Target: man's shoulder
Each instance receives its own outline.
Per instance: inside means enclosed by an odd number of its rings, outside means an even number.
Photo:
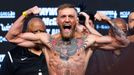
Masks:
[[[92,38],[90,37],[95,38],[100,37],[98,35],[94,34],[87,34],[86,37],[89,37]]]
[[[54,34],[50,37],[53,39],[57,39],[61,38],[61,34],[59,33],[55,34]]]

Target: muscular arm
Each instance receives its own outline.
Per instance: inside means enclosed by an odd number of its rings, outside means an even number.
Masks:
[[[98,42],[100,41],[96,42],[95,46],[98,48],[100,48],[106,50],[113,50],[118,49],[124,47],[126,47],[129,43],[129,41],[125,36],[121,35],[121,38],[120,36],[119,38],[120,34],[118,36],[117,33],[114,37],[112,36],[108,36],[104,38],[104,37],[105,36],[101,37],[102,39],[98,38],[100,39],[98,40],[102,40],[103,39],[103,40],[107,39],[111,39],[111,42],[109,43],[100,43]],[[115,33],[115,32],[114,31],[114,33]],[[123,39],[122,37],[123,36]]]
[[[96,42],[94,45],[96,48],[100,48],[102,50],[114,50],[119,49],[123,47],[126,47],[126,45],[125,45],[121,42],[110,36],[100,36],[98,37],[97,35],[96,39],[97,37]],[[122,41],[123,41],[123,40],[122,39]]]
[[[112,38],[108,36],[103,36],[93,35],[89,34],[91,35],[88,35],[85,41],[85,47],[87,47],[94,46],[92,47],[97,46],[98,46],[99,43],[100,45],[103,44],[110,44],[112,42]]]
[[[90,23],[86,24],[86,26],[89,32],[96,35],[102,36],[101,32],[100,34],[99,32],[89,25],[89,24]]]
[[[88,14],[84,12],[80,12],[80,14],[84,15],[86,19],[85,20],[85,26],[90,33],[97,35],[102,36],[99,32],[92,27],[94,25],[92,21],[93,20],[88,19],[90,18],[90,14],[89,16]]]
[[[102,44],[97,48],[110,49],[115,49],[125,47],[129,44],[129,40],[127,38],[125,33],[118,27],[117,26],[114,22],[112,22],[110,18],[109,18],[105,15],[99,12],[97,12],[97,15],[96,13],[95,18],[99,21],[103,21],[109,23],[113,31],[114,35],[115,36],[110,36],[112,40],[111,43],[107,44]]]
[[[18,43],[19,40],[18,35],[22,33],[23,26],[25,17],[21,15],[13,24],[9,30],[5,37],[9,42]]]
[[[111,42],[110,43],[106,43],[98,44],[99,43],[95,44],[95,47],[100,48],[102,50],[114,50],[119,49],[125,46],[119,43],[121,42],[114,40],[116,39],[111,38]]]
[[[123,32],[119,27],[118,28],[116,24],[109,20],[110,25],[111,24],[111,27],[114,33],[114,36],[113,39],[117,40],[115,42],[117,42],[118,45],[122,47],[125,47],[128,46],[129,43],[129,40],[127,39],[127,36],[126,33]],[[114,42],[114,41],[113,42]]]
[[[29,42],[29,44],[33,45],[32,44],[32,42],[30,43],[31,42],[23,38],[20,37],[25,34],[22,33],[22,31],[23,27],[26,16],[25,15],[21,15],[13,24],[9,30],[5,37],[9,42],[16,43],[16,44],[21,45],[23,44],[23,46],[25,42],[25,44]],[[29,9],[25,11],[25,14],[28,15],[32,14],[36,14],[38,10],[37,11],[38,7],[36,6],[34,7]]]

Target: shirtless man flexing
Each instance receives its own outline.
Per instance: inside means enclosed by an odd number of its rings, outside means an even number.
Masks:
[[[93,52],[92,47],[95,47],[97,43],[98,44],[108,44],[116,41],[112,41],[116,39],[108,36],[100,36],[92,34],[84,35],[76,30],[76,26],[78,25],[78,21],[77,12],[74,6],[70,4],[63,4],[61,5],[60,5],[57,11],[57,23],[60,29],[60,33],[50,36],[49,34],[45,33],[40,33],[34,34],[29,32],[21,33],[23,32],[19,29],[17,28],[23,28],[23,26],[21,23],[25,17],[25,16],[22,15],[10,29],[6,36],[7,40],[10,42],[16,43],[21,46],[26,47],[32,47],[37,45],[38,44],[42,45],[42,50],[46,58],[47,64],[49,70],[49,74],[52,75],[84,75],[85,73],[88,62],[89,59]],[[119,44],[126,45],[127,40],[125,36],[124,35],[123,31],[122,31],[112,24],[111,26],[116,34],[118,38],[117,40],[118,41],[117,43]],[[24,12],[28,15],[32,13],[33,14],[38,11],[38,10],[39,9],[34,7]],[[125,39],[122,41],[123,40],[118,40],[120,38]],[[16,31],[17,33],[17,34],[15,33]]]

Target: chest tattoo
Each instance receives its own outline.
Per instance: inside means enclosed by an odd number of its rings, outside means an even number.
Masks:
[[[52,46],[53,50],[55,50],[60,54],[60,58],[63,60],[68,60],[70,56],[74,55],[79,49],[81,46],[82,48],[83,40],[81,39],[73,39],[69,41],[55,40],[52,41]]]

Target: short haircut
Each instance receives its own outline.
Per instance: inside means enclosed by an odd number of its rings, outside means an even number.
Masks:
[[[30,20],[29,18],[29,22],[28,20],[26,31],[29,31],[29,29],[33,24],[34,21],[38,21],[39,22],[43,24],[41,25],[43,25],[45,30],[44,30],[46,33],[46,28],[45,24],[42,20],[41,18],[37,17],[32,17]]]
[[[58,15],[60,10],[62,10],[66,8],[73,8],[77,13],[77,11],[74,5],[67,3],[60,5],[57,10],[57,15]]]
[[[112,20],[114,23],[120,23],[124,25],[128,24],[127,23],[124,19],[120,18],[116,18]]]
[[[127,22],[129,22],[129,18],[132,13],[134,13],[134,10],[131,10],[130,13],[127,18]]]

